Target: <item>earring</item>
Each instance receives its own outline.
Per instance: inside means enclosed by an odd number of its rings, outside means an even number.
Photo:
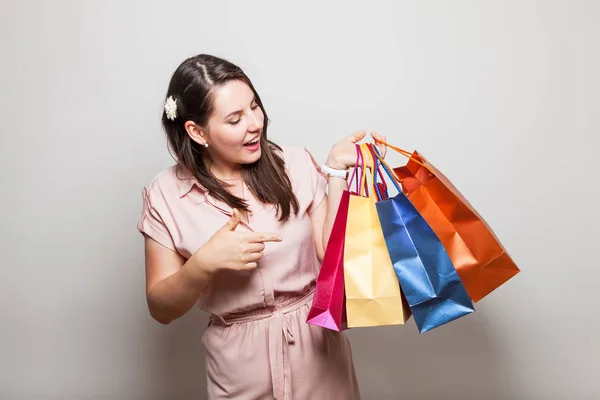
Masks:
[[[208,147],[210,145],[208,143],[204,143],[204,147]]]

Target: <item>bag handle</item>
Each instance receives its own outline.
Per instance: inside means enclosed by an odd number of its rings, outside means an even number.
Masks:
[[[357,149],[360,154],[361,163],[360,167],[362,175],[361,183],[360,188],[360,195],[365,197],[369,197],[369,194],[367,182],[366,177],[367,179],[367,161],[364,152],[363,145],[358,145],[357,143]],[[363,189],[364,191],[364,196],[363,193]]]
[[[419,156],[416,156],[412,153],[406,150],[404,150],[395,146],[391,145],[383,140],[375,139],[376,142],[384,145],[389,148],[410,159],[411,160],[427,169],[427,170],[433,174],[433,171],[424,163],[422,158],[419,160],[415,159]]]
[[[387,174],[398,191],[399,193],[403,193],[402,188],[399,186],[400,180],[386,162],[380,154],[377,148],[373,145],[374,155],[376,156],[375,163],[379,164],[380,163]],[[381,199],[380,194],[378,191],[379,200]],[[383,181],[383,175],[382,178]]]
[[[368,193],[368,188],[369,186],[366,181],[366,177],[367,163],[366,161],[370,160],[374,170],[372,174],[370,182],[373,195],[377,195],[377,200],[382,200],[381,192],[377,183],[377,178],[378,174],[382,179],[381,180],[383,188],[387,196],[387,185],[384,179],[380,167],[376,163],[374,154],[371,148],[372,144],[366,143],[361,145],[360,144],[360,148],[363,162],[362,170],[363,168],[363,183],[364,187],[367,192],[367,197],[370,197]]]
[[[381,167],[378,163],[373,149],[374,148],[373,144],[369,143],[368,142],[367,147],[368,151],[369,150],[373,167],[378,171],[374,174],[373,185],[373,191],[381,195],[379,187],[377,183],[377,177],[378,175],[381,179],[382,188],[387,198],[388,196],[388,191],[387,184],[385,180],[381,171]]]
[[[363,197],[368,197],[369,195],[368,187],[366,184],[366,164],[361,148],[359,144],[355,144],[357,154],[357,158],[355,164],[349,183],[349,191],[354,194],[359,195]],[[357,187],[354,191],[350,189],[352,182],[353,179]]]
[[[359,150],[358,145],[356,145],[356,149],[357,155],[356,159],[355,166],[353,169],[352,173],[348,182],[349,191],[354,194],[358,194],[359,190],[359,182],[360,178],[358,176],[359,167],[360,159],[361,154]],[[354,179],[356,186],[356,190],[354,191],[351,190],[351,186]]]
[[[369,159],[374,170],[370,178],[371,193],[377,196],[378,201],[383,199],[380,188],[377,183],[377,177],[379,176],[382,184],[382,188],[387,198],[388,188],[382,170],[374,151],[375,147],[370,143],[366,143],[364,144],[356,144],[357,156],[356,162],[349,181],[349,186],[351,186],[353,180],[356,184],[356,190],[352,192],[363,197],[370,197],[369,190],[369,184],[367,181],[368,163]],[[390,179],[394,179],[390,175]]]
[[[368,187],[369,189],[369,184],[367,182],[367,162],[370,160],[374,170],[369,180],[372,191],[372,195],[376,196],[377,200],[381,201],[383,198],[381,191],[377,183],[377,178],[379,175],[386,198],[388,197],[388,189],[381,167],[375,154],[376,149],[371,143],[364,143],[366,144],[357,145],[357,147],[360,152],[360,169],[362,172],[360,195],[363,196],[370,197]],[[397,190],[402,191],[395,183]],[[393,182],[395,177],[390,176]]]
[[[373,194],[377,196],[377,200],[380,201],[382,198],[380,191],[376,184],[377,180],[377,175],[381,172],[377,170],[377,166],[369,145],[370,144],[361,144],[360,149],[362,154],[363,162],[363,168],[367,164],[366,161],[370,159],[373,170],[370,182]],[[364,183],[366,189],[368,185],[365,178]]]

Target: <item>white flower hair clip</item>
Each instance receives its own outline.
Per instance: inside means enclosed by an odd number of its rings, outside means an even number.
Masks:
[[[164,108],[167,118],[173,121],[176,119],[177,115],[177,104],[175,100],[174,100],[172,96],[169,96],[166,101],[165,104]]]

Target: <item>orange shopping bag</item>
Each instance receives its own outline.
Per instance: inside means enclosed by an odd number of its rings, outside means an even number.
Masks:
[[[411,153],[384,142],[377,141],[409,158],[407,165],[393,169],[405,194],[431,227],[443,244],[453,263],[471,299],[475,302],[480,300],[520,272],[518,268],[488,224],[450,181],[418,152]]]

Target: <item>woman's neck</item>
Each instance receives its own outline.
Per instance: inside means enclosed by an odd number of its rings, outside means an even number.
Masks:
[[[211,160],[207,162],[207,167],[216,178],[223,181],[233,181],[242,179],[242,165],[233,163],[234,164],[229,164]]]

